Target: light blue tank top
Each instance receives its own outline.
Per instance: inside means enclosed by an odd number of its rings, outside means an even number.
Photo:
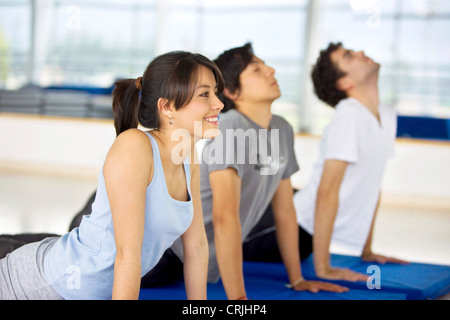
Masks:
[[[84,217],[79,227],[74,229],[57,240],[46,256],[44,263],[45,276],[54,289],[65,299],[111,299],[114,275],[114,265],[116,253],[112,216],[102,169],[98,176],[98,187],[95,200],[92,206],[92,213]],[[191,224],[193,216],[193,206],[190,187],[190,166],[186,158],[184,166],[189,195],[189,201],[179,201],[172,198],[169,194],[166,183],[158,145],[154,137],[147,133],[151,141],[154,163],[154,171],[152,180],[146,190],[145,221],[141,263],[142,276],[152,269],[159,261],[165,250],[171,246],[175,240],[181,236]]]

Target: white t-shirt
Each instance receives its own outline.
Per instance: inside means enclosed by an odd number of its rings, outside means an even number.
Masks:
[[[322,137],[319,158],[313,169],[312,177],[306,187],[294,196],[294,202],[296,209],[298,222],[308,233],[313,234],[316,197],[322,174],[324,162],[328,159],[334,159],[349,162],[339,191],[339,206],[334,225],[331,244],[354,251],[362,252],[368,236],[379,196],[383,174],[387,160],[394,155],[394,149],[397,127],[397,115],[393,108],[384,104],[380,104],[379,109],[380,121],[365,107],[357,99],[347,98],[339,103],[331,120]]]

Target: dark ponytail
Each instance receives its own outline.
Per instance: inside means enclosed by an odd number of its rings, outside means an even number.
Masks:
[[[118,80],[115,84],[115,89],[113,95],[113,101],[114,123],[117,135],[131,128],[137,128],[139,123],[145,128],[158,130],[161,126],[158,105],[158,99],[163,98],[174,103],[177,110],[188,104],[191,100],[195,92],[200,66],[204,66],[211,70],[215,78],[219,94],[225,86],[221,72],[215,64],[203,55],[180,51],[176,51],[161,55],[154,59],[147,67],[143,75],[137,79]]]
[[[138,128],[138,108],[139,90],[135,84],[135,79],[123,79],[115,82],[115,88],[113,92],[113,101],[112,105],[114,117],[114,124],[116,131],[117,136],[121,133],[131,128]]]

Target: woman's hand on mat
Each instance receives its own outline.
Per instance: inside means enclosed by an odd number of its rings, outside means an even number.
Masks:
[[[346,268],[327,267],[327,268],[316,270],[316,276],[323,279],[334,280],[342,280],[354,282],[359,281],[367,281],[367,280],[369,276],[365,274],[359,273]]]
[[[363,261],[368,262],[375,262],[381,264],[391,263],[402,264],[407,264],[410,262],[399,259],[382,255],[371,253],[363,253],[361,257]]]
[[[340,293],[349,291],[349,289],[345,287],[338,285],[330,283],[318,281],[312,281],[304,280],[294,286],[291,288],[297,291],[309,291],[315,293],[316,293],[320,291],[327,291]]]

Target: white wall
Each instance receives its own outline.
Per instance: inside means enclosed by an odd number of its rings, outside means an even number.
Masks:
[[[111,120],[84,120],[34,116],[22,116],[0,113],[0,163],[9,164],[27,165],[31,164],[40,167],[69,168],[85,169],[90,172],[96,171],[100,168],[115,137],[115,131]]]
[[[53,170],[64,171],[69,174],[83,172],[96,178],[98,172],[115,137],[115,133],[112,120],[85,120],[32,116],[25,116],[0,113],[0,167],[13,166],[17,169],[33,166],[44,169],[49,172]],[[416,199],[426,197],[450,204],[450,143],[428,142],[401,139],[396,142],[396,158],[389,162],[384,178],[382,189],[384,194],[389,195],[410,197]],[[292,180],[295,187],[303,187],[311,174],[311,168],[317,156],[320,137],[297,135],[295,149],[302,170],[294,175]]]

